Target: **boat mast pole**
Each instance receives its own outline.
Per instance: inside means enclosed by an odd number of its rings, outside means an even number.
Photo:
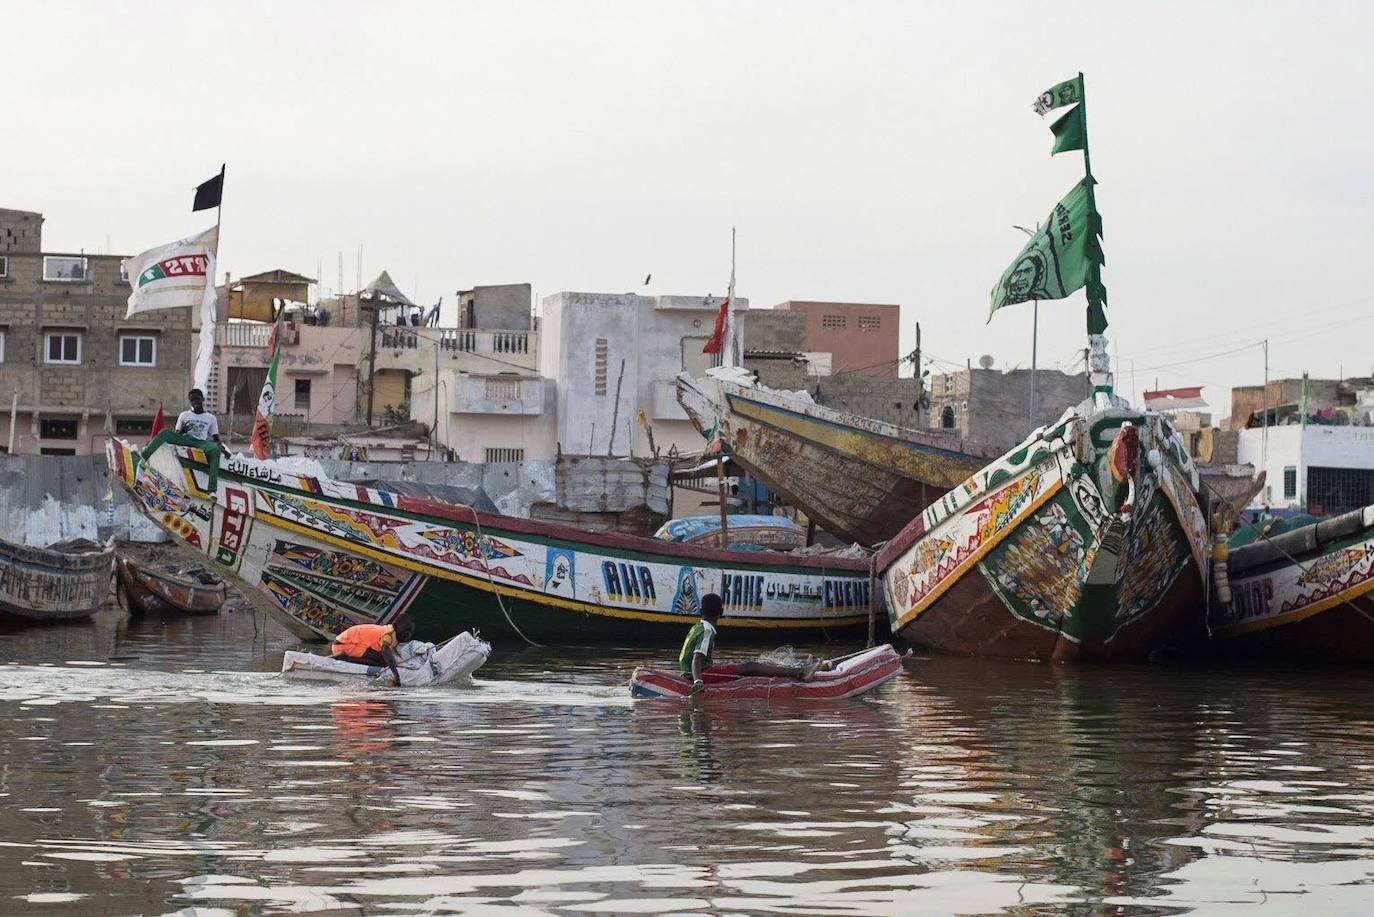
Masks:
[[[1094,399],[1098,390],[1103,389],[1109,396],[1112,391],[1110,362],[1106,352],[1104,333],[1094,334],[1091,328],[1093,299],[1101,288],[1100,265],[1090,258],[1090,270],[1088,283],[1089,319],[1088,333],[1090,348],[1087,368]],[[1083,144],[1082,149],[1086,188],[1091,214],[1098,214],[1095,197],[1095,180],[1092,176],[1087,123],[1086,90],[1084,74],[1080,71],[1078,75],[1080,116]],[[1096,226],[1090,225],[1087,230],[1092,234],[1097,231]]]

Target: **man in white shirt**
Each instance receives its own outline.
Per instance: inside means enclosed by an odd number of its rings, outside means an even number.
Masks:
[[[176,427],[177,432],[200,440],[211,441],[221,446],[218,424],[215,415],[204,408],[204,394],[199,388],[193,388],[188,394],[188,399],[191,405],[190,409],[182,412],[178,417]]]

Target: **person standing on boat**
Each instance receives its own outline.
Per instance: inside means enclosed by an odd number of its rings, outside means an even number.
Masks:
[[[187,393],[191,408],[180,413],[177,419],[176,432],[204,441],[212,441],[223,449],[220,438],[217,420],[213,413],[204,409],[204,393],[198,388],[193,388]]]
[[[330,649],[333,659],[368,666],[389,667],[396,684],[400,684],[398,666],[400,660],[396,652],[399,643],[408,642],[413,635],[414,625],[408,618],[401,617],[393,625],[361,624],[350,627],[339,634]]]
[[[689,631],[679,654],[680,673],[693,681],[693,695],[705,689],[704,675],[709,673],[714,676],[768,676],[809,680],[821,664],[814,663],[803,666],[791,666],[759,661],[751,661],[713,665],[712,656],[717,634],[716,625],[723,613],[723,600],[718,594],[708,593],[701,598],[700,619]]]

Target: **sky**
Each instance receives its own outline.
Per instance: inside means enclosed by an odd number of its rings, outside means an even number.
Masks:
[[[904,354],[920,322],[926,367],[938,373],[990,354],[999,368],[1031,365],[1032,307],[1008,307],[987,322],[989,290],[1025,240],[1014,225],[1034,226],[1083,174],[1077,152],[1050,157],[1051,133],[1030,105],[1049,86],[1084,71],[1093,166],[1103,220],[1111,343],[1121,392],[1134,399],[1144,388],[1203,385],[1216,420],[1229,414],[1229,386],[1260,383],[1268,339],[1270,378],[1374,373],[1374,293],[1368,279],[1374,205],[1374,63],[1367,46],[1374,6],[1335,2],[1094,4],[757,2],[143,3],[47,3],[7,4],[3,25],[7,81],[0,131],[0,206],[44,212],[44,249],[132,254],[206,228],[213,215],[189,212],[193,188],[227,162],[220,263],[236,276],[279,267],[318,277],[326,293],[384,270],[426,304],[477,284],[531,282],[538,298],[563,290],[721,295],[729,278],[730,227],[738,229],[737,292],[757,308],[790,299],[901,303]],[[1070,369],[1085,345],[1083,293],[1039,305],[1038,366]]]

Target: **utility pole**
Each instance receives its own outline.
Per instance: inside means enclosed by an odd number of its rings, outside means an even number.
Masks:
[[[915,376],[918,383],[916,409],[916,428],[920,429],[920,412],[921,400],[925,395],[925,384],[921,372],[921,330],[919,320],[915,324],[915,349],[914,353],[915,365]]]
[[[377,329],[379,309],[373,307],[370,328],[370,349],[368,379],[368,392],[366,422],[369,428],[373,425],[375,362]],[[362,299],[361,289],[357,294],[360,307]]]
[[[1267,441],[1268,419],[1268,381],[1269,365],[1268,342],[1267,338],[1262,341],[1264,356],[1264,379],[1262,399],[1262,459],[1261,464],[1263,469],[1267,471]]]

